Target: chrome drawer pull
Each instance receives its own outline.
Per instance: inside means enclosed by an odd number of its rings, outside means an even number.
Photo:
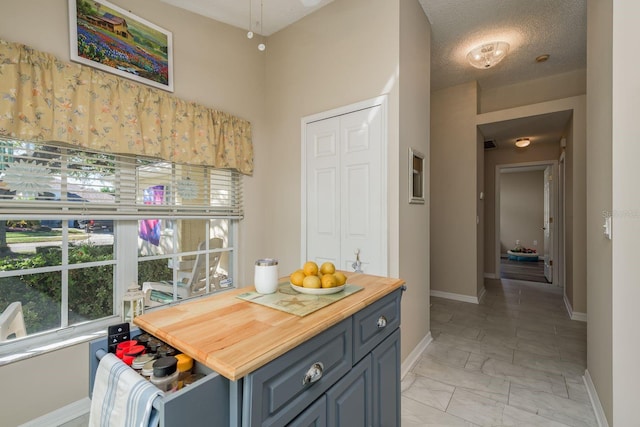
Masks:
[[[377,327],[380,329],[382,329],[386,327],[387,325],[387,320],[385,316],[380,316],[378,320],[377,321]]]
[[[302,381],[303,385],[311,384],[321,379],[323,373],[324,365],[320,362],[315,362],[309,369],[305,375]]]

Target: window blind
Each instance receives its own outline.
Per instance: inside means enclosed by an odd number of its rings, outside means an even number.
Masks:
[[[152,218],[164,219],[181,218],[216,218],[239,219],[243,218],[242,177],[236,170],[219,169],[206,166],[181,164],[136,156],[105,153],[66,146],[58,143],[38,143],[4,139],[0,143],[0,220],[19,217],[25,219],[45,218],[66,219],[129,219]]]

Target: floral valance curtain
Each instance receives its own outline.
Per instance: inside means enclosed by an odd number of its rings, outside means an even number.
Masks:
[[[158,89],[152,88],[85,66],[61,61],[52,55],[38,51],[23,45],[0,40],[0,135],[24,140],[45,141],[59,141],[89,149],[112,153],[142,155],[178,163],[235,169],[249,176],[253,171],[253,152],[250,122],[232,115],[179,99]]]

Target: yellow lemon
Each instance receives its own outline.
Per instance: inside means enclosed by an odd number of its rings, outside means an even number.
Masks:
[[[329,262],[326,262],[322,264],[320,268],[320,272],[323,274],[333,274],[335,271],[335,266],[333,263]]]
[[[298,270],[291,274],[290,279],[291,283],[297,286],[302,286],[303,281],[306,276],[302,270]]]
[[[322,288],[332,288],[336,286],[337,282],[335,276],[332,274],[326,274],[322,276],[321,282]]]
[[[321,281],[319,277],[314,275],[309,275],[311,276],[306,276],[303,281],[302,286],[306,288],[321,288]]]
[[[303,268],[304,274],[307,276],[316,276],[318,273],[318,266],[315,262],[311,261],[308,261],[304,264]]]
[[[339,271],[334,273],[337,283],[337,286],[341,286],[345,284],[347,280],[346,276],[341,272],[340,273]]]

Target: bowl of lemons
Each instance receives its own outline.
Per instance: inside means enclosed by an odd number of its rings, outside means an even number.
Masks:
[[[325,262],[319,267],[314,261],[307,261],[301,269],[297,270],[290,275],[290,282],[291,286],[295,291],[306,294],[317,295],[324,295],[336,293],[343,291],[346,285],[346,277],[342,272],[336,271],[334,263],[329,262]]]

